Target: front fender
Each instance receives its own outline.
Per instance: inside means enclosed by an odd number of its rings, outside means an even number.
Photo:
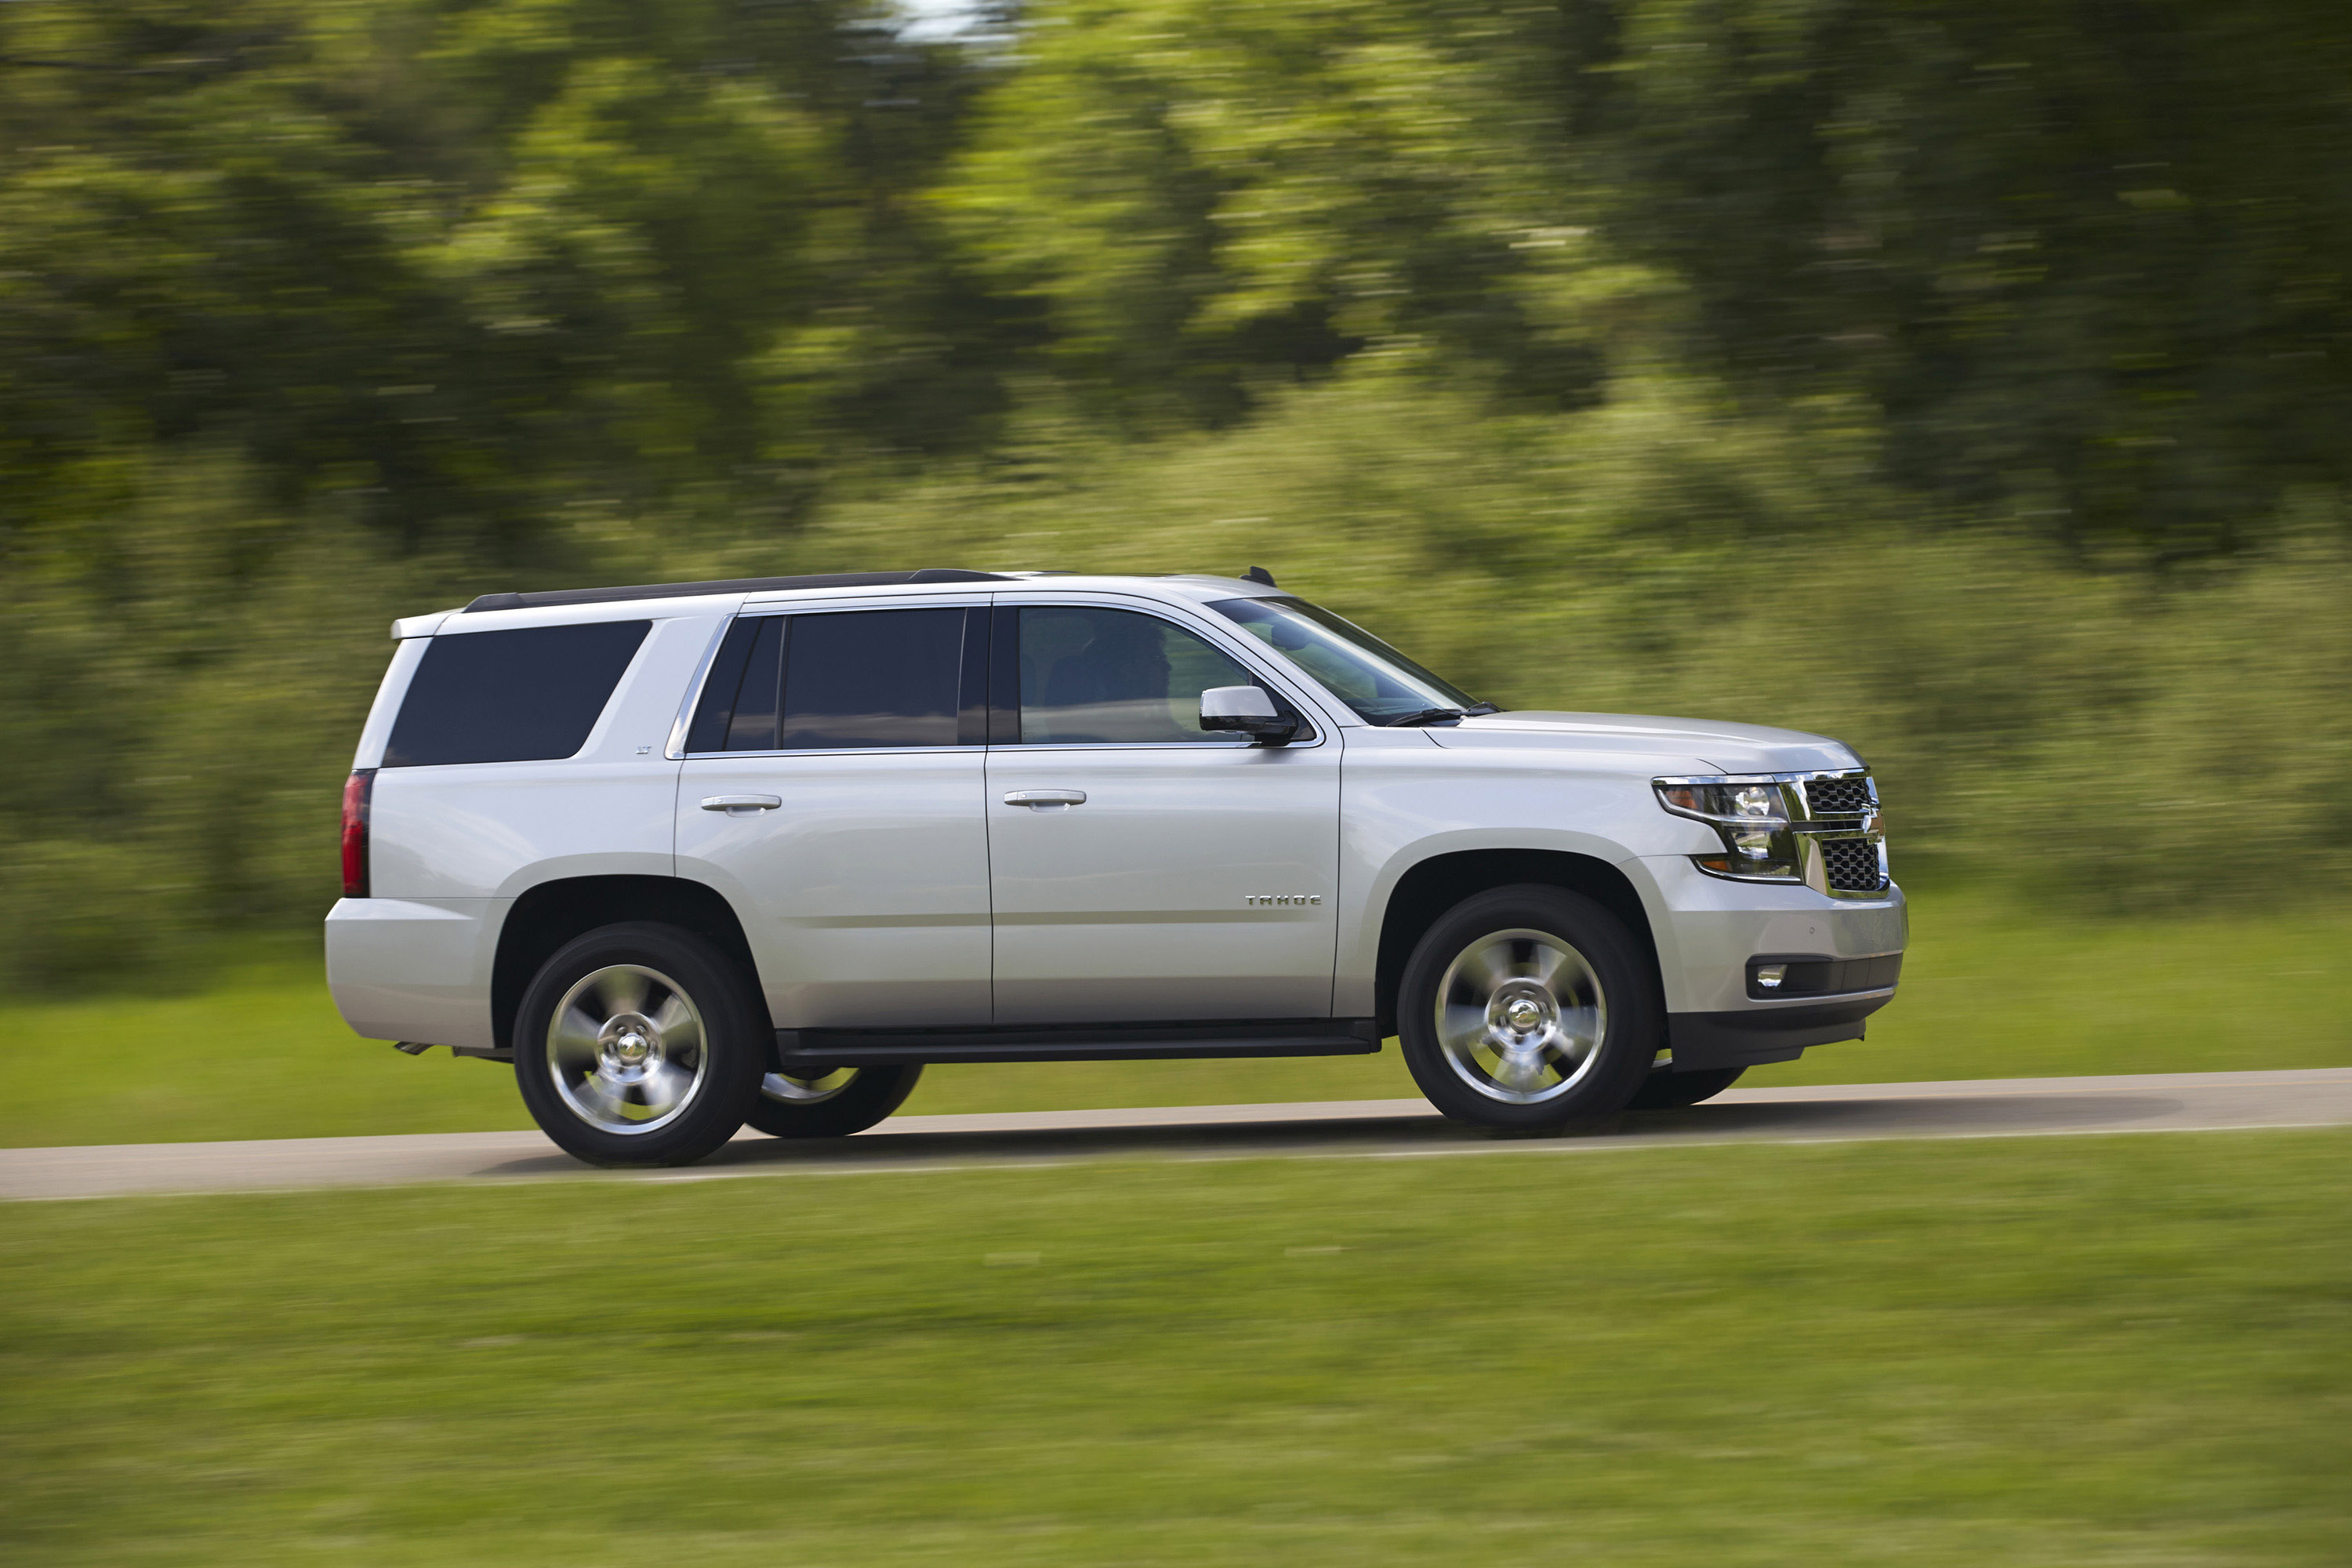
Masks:
[[[1704,853],[1717,843],[1705,826],[1664,812],[1657,804],[1650,780],[1695,764],[1694,760],[1635,753],[1444,749],[1418,731],[1349,731],[1343,781],[1340,879],[1342,896],[1336,953],[1334,1006],[1337,1016],[1367,1016],[1374,1010],[1382,927],[1398,885],[1413,868],[1441,856],[1470,852],[1564,854],[1597,861],[1620,872],[1638,895],[1666,973],[1680,973],[1681,960],[1663,895],[1642,857]]]

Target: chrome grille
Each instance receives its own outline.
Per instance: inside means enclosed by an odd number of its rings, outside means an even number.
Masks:
[[[1877,891],[1883,887],[1877,847],[1872,840],[1862,838],[1822,839],[1820,844],[1827,886],[1835,890],[1852,892]]]
[[[1806,781],[1804,786],[1809,812],[1813,816],[1867,813],[1872,805],[1867,779],[1858,776],[1850,778],[1815,779]]]

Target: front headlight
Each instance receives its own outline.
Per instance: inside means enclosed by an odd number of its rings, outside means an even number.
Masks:
[[[1708,823],[1721,837],[1725,853],[1696,858],[1701,868],[1716,875],[1747,880],[1801,881],[1798,846],[1790,826],[1799,814],[1785,793],[1791,786],[1772,778],[1727,776],[1722,779],[1659,781],[1654,787],[1662,805],[1670,813]]]

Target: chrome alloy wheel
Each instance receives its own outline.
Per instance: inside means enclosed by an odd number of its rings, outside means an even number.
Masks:
[[[625,1135],[648,1132],[670,1123],[691,1103],[706,1080],[709,1062],[702,1016],[685,991],[667,976],[644,965],[623,963],[596,969],[572,984],[554,1009],[545,1045],[553,1084],[563,1101],[583,1121],[603,1131]]]
[[[1606,1000],[1598,975],[1585,957],[1557,936],[1527,928],[1493,932],[1468,945],[1448,966],[1436,990],[1435,1035],[1444,1059],[1456,1076],[1485,1098],[1513,1104],[1538,1104],[1560,1097],[1580,1081],[1595,1063],[1607,1026]]]
[[[848,1088],[857,1076],[857,1068],[837,1068],[814,1077],[799,1077],[780,1073],[769,1073],[762,1079],[761,1092],[765,1098],[790,1104],[802,1105],[820,1103],[834,1099]]]

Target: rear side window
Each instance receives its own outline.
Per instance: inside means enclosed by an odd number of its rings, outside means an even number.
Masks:
[[[385,767],[561,759],[579,752],[650,628],[650,621],[635,620],[441,636],[433,638],[411,681],[382,761]]]
[[[987,611],[959,607],[768,616],[739,620],[721,646],[688,736],[689,752],[935,747],[981,743],[984,739],[983,674]]]

